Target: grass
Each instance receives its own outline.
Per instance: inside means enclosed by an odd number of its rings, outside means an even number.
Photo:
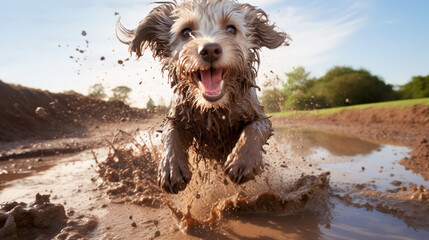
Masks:
[[[374,108],[379,108],[402,107],[406,107],[413,106],[419,104],[429,105],[429,98],[421,98],[417,99],[412,99],[392,101],[383,102],[366,104],[357,105],[341,107],[331,108],[316,110],[310,110],[296,111],[297,114],[307,114],[324,115],[328,115],[336,113],[345,110],[357,109]],[[271,113],[268,115],[275,116],[288,116],[294,114],[294,111],[286,111],[284,112]]]

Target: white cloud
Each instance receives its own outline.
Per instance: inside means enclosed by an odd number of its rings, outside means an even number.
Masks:
[[[298,6],[300,7],[286,6],[274,12],[270,12],[270,18],[274,22],[289,35],[293,40],[288,47],[282,47],[275,50],[262,50],[263,56],[260,72],[261,77],[264,73],[268,74],[271,70],[275,73],[283,75],[283,73],[289,71],[294,67],[298,66],[311,67],[329,60],[331,58],[327,54],[330,50],[334,49],[343,43],[349,36],[357,31],[365,19],[362,13],[366,6],[362,4],[353,3],[347,6],[339,6],[333,9],[326,5]]]

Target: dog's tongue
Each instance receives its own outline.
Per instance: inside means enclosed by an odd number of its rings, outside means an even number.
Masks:
[[[203,88],[204,93],[208,94],[212,93],[213,94],[218,94],[221,89],[222,74],[222,70],[209,69],[211,70],[202,70],[200,71],[201,77],[201,81],[204,88],[204,90]]]

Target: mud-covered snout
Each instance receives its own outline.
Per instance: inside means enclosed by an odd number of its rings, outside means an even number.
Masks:
[[[198,47],[198,54],[204,61],[209,63],[212,64],[218,60],[222,55],[223,51],[221,45],[217,43],[206,43]]]

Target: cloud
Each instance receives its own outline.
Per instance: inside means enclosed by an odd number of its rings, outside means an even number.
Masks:
[[[398,21],[391,19],[390,20],[386,20],[383,22],[381,23],[385,24],[389,24],[387,25],[394,24]]]
[[[361,27],[365,21],[365,17],[363,13],[366,8],[365,4],[344,2],[333,7],[332,3],[319,5],[297,6],[285,6],[281,7],[276,11],[270,13],[271,20],[276,23],[278,27],[284,30],[293,40],[289,47],[282,47],[275,50],[270,50],[264,49],[262,52],[263,57],[260,72],[267,75],[270,70],[276,73],[283,73],[289,71],[294,67],[299,66],[303,66],[308,68],[325,62],[330,60],[329,52],[341,45],[344,41]]]

